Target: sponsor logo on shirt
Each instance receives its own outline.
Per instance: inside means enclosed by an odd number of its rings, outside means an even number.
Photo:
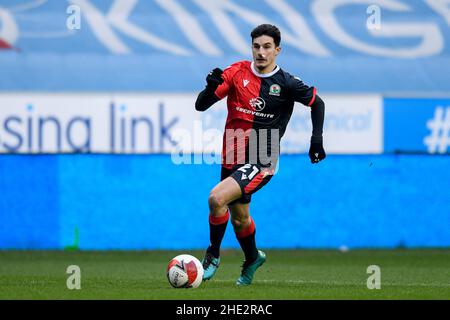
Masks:
[[[274,118],[274,114],[268,114],[251,110],[247,109],[237,106],[236,109],[239,113],[240,112],[247,114],[250,114],[254,116],[262,117],[267,118]]]
[[[265,107],[265,100],[260,97],[256,97],[258,98],[252,98],[249,102],[251,107],[256,111],[262,111]]]

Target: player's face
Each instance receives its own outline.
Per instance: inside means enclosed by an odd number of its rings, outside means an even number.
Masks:
[[[281,50],[281,48],[276,46],[272,37],[265,35],[261,36],[253,39],[252,48],[254,64],[260,73],[268,73],[272,71],[275,67],[276,61],[277,56]]]

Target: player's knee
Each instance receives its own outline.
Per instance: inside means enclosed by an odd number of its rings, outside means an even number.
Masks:
[[[208,199],[210,210],[213,211],[222,207],[226,205],[225,199],[215,192],[211,192]]]
[[[239,230],[244,228],[249,224],[249,220],[247,215],[242,215],[244,216],[235,216],[231,218],[231,222],[235,230]]]

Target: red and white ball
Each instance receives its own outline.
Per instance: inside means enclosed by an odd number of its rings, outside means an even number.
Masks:
[[[202,282],[203,275],[204,271],[202,265],[199,260],[195,257],[191,255],[186,254],[182,254],[177,256],[170,261],[167,268],[167,277],[169,282],[173,287],[178,288],[195,288],[199,287]]]

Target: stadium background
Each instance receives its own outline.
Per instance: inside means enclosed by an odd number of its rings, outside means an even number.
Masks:
[[[220,150],[220,145],[203,138],[201,130],[223,130],[225,111],[223,101],[204,114],[195,112],[193,104],[208,71],[217,66],[223,68],[234,61],[251,58],[249,32],[258,23],[270,22],[282,27],[283,51],[279,59],[280,66],[318,88],[326,103],[325,146],[329,157],[319,165],[311,166],[306,155],[310,130],[308,109],[298,105],[283,140],[280,169],[273,181],[255,195],[251,210],[258,227],[257,242],[263,248],[346,248],[450,247],[450,169],[448,153],[450,122],[450,5],[440,1],[292,1],[174,1],[123,1],[77,0],[22,1],[0,0],[0,249],[203,249],[208,245],[207,195],[219,178],[219,164],[175,164],[171,154],[177,147],[176,139],[191,133],[193,140],[177,144],[186,153],[193,151],[198,156]],[[376,4],[381,10],[381,29],[369,29],[367,25],[375,11],[367,12],[368,6]],[[224,240],[224,247],[237,249],[238,245],[230,228]],[[76,26],[76,9],[80,8],[80,26]]]

